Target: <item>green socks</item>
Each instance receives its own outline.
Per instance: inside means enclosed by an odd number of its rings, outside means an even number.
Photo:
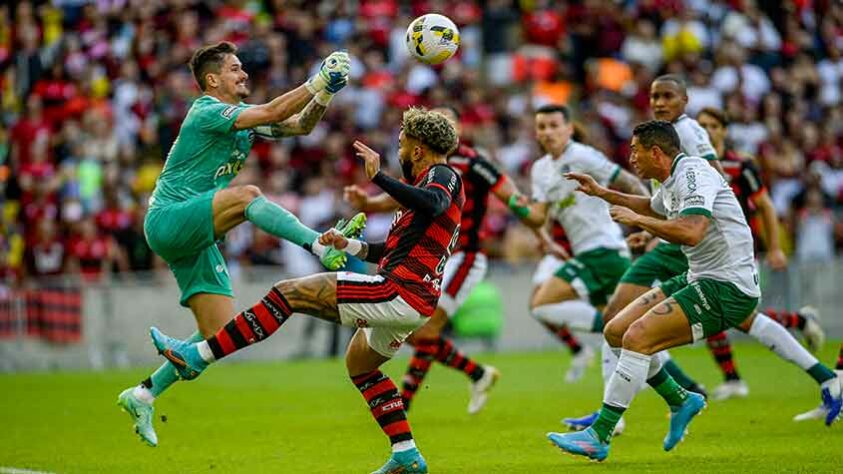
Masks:
[[[178,375],[176,370],[170,362],[165,362],[147,379],[141,383],[152,393],[153,396],[157,397],[166,390],[174,383],[178,380]],[[204,339],[197,330],[187,340],[191,342],[198,342]]]
[[[808,369],[807,372],[817,383],[821,384],[826,381],[835,377],[835,373],[821,363],[818,363]]]
[[[249,203],[245,210],[246,218],[262,230],[274,236],[294,243],[306,249],[310,250],[312,243],[320,236],[317,232],[303,225],[297,217],[282,207],[269,201],[263,196],[259,196]]]
[[[657,374],[651,378],[646,382],[672,407],[681,406],[688,397],[688,392],[677,383],[675,379],[668,374],[663,366]]]
[[[598,415],[598,417],[594,422],[591,427],[594,430],[601,442],[609,444],[615,427],[625,412],[625,408],[608,405],[604,403]]]
[[[689,377],[671,358],[664,364],[663,368],[679,385],[687,390],[696,385],[696,382]]]

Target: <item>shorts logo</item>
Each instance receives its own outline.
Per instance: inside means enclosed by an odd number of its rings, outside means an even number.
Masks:
[[[355,322],[355,325],[359,328],[364,328],[368,327],[368,321],[365,321],[367,320],[361,318],[357,318]]]
[[[389,347],[392,349],[399,349],[402,343],[403,342],[396,340],[394,340],[389,343]]]
[[[226,270],[225,269],[222,264],[217,264],[219,265],[216,265],[215,269],[217,273],[222,273]]]
[[[692,282],[690,285],[694,290],[700,299],[703,306],[706,310],[711,311],[712,309],[710,304],[702,290],[697,282]]]

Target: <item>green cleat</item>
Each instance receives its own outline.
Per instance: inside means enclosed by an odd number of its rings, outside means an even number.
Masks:
[[[359,213],[348,220],[340,219],[334,227],[336,229],[346,237],[350,239],[357,239],[362,233],[366,224],[366,215],[363,213]],[[338,270],[344,266],[347,260],[347,256],[344,251],[335,249],[331,246],[321,258],[322,265],[329,270],[334,271]]]
[[[151,447],[156,447],[158,443],[157,436],[152,424],[154,409],[153,405],[144,402],[138,399],[133,392],[135,387],[130,387],[122,392],[118,398],[117,405],[132,418],[134,425],[135,431],[142,440]]]

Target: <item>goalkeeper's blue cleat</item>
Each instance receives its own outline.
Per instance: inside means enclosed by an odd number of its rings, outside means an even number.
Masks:
[[[359,213],[348,220],[341,219],[334,227],[347,238],[351,239],[355,239],[361,236],[366,224],[366,215],[363,213]],[[344,251],[329,247],[321,258],[321,262],[328,270],[335,271],[343,267],[347,261],[347,257]]]
[[[379,469],[371,474],[421,474],[428,473],[427,465],[425,460],[417,448],[398,452],[393,452],[389,460]]]
[[[706,405],[705,399],[702,395],[692,392],[688,392],[688,397],[682,405],[675,407],[670,407],[671,410],[669,431],[664,440],[663,446],[665,451],[671,451],[679,442],[683,440],[688,426],[692,419],[704,409]]]
[[[841,389],[839,375],[838,376],[822,384],[821,394],[822,402],[822,407],[825,412],[825,422],[826,426],[830,426],[839,418],[843,404],[843,399],[841,396]]]
[[[157,436],[152,425],[154,410],[153,405],[136,398],[133,392],[135,387],[130,387],[122,392],[118,397],[117,405],[132,418],[135,431],[141,439],[143,441],[150,446],[156,447],[158,443]]]
[[[570,433],[559,433],[551,432],[546,435],[551,443],[565,452],[575,455],[584,456],[592,460],[599,461],[605,460],[608,456],[609,448],[609,444],[601,441],[595,431],[590,427],[581,431]]]
[[[208,365],[206,361],[202,359],[197,348],[196,344],[180,340],[167,336],[155,327],[150,327],[150,335],[154,345],[159,353],[174,365],[181,379],[186,380],[191,380],[197,378]]]

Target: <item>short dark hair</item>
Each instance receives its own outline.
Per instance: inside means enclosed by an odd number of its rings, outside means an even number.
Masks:
[[[633,131],[633,136],[638,137],[639,143],[646,148],[658,147],[666,154],[672,157],[680,153],[681,145],[679,137],[673,125],[669,121],[653,120],[638,124]]]
[[[667,74],[656,77],[653,82],[654,84],[660,82],[671,82],[675,84],[683,93],[687,94],[687,85],[685,80],[680,75],[674,74]]]
[[[721,124],[721,126],[726,127],[728,126],[730,121],[728,113],[726,111],[712,107],[706,107],[701,109],[697,115],[698,119],[703,114],[711,116]]]
[[[567,122],[571,122],[571,114],[570,110],[567,106],[560,104],[546,104],[536,109],[535,113],[536,115],[543,114],[561,113]]]
[[[205,91],[207,86],[205,76],[210,72],[219,73],[222,64],[226,55],[237,53],[237,47],[231,42],[224,41],[216,44],[205,46],[197,50],[193,55],[190,61],[190,67],[196,81],[202,91]]]

